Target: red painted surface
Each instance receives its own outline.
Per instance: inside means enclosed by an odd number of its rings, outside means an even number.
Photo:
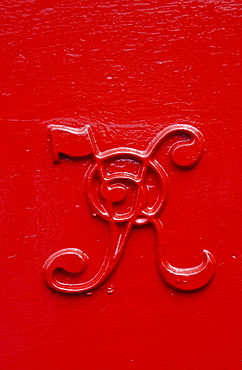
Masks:
[[[0,5],[1,31],[1,75],[0,114],[1,142],[0,171],[1,217],[0,230],[2,245],[0,254],[1,266],[1,344],[0,357],[2,369],[205,369],[239,369],[241,365],[241,179],[241,1],[187,1],[183,2],[153,1],[146,2],[136,1],[2,1]],[[169,176],[169,190],[166,204],[160,215],[164,226],[162,246],[167,259],[172,265],[186,268],[200,264],[203,257],[202,250],[209,250],[216,259],[215,277],[208,286],[196,291],[182,292],[167,285],[157,273],[155,263],[155,234],[151,224],[133,228],[118,267],[108,280],[91,292],[67,295],[49,289],[43,278],[42,266],[52,254],[66,248],[80,249],[91,259],[90,274],[102,264],[110,237],[109,223],[100,217],[93,217],[84,188],[85,175],[93,162],[91,154],[79,160],[63,157],[60,164],[53,163],[53,150],[48,129],[50,125],[80,129],[90,125],[101,153],[121,147],[144,152],[162,130],[177,125],[189,125],[203,133],[205,150],[198,165],[189,170],[183,170],[172,163],[169,155],[158,157]]]
[[[87,195],[94,218],[98,216],[110,223],[110,237],[105,240],[107,245],[101,266],[92,276],[83,280],[82,276],[85,268],[90,263],[89,258],[82,250],[74,248],[67,248],[57,251],[48,258],[43,267],[43,271],[46,282],[49,287],[57,291],[67,293],[75,293],[88,292],[97,287],[105,281],[115,269],[126,247],[130,234],[135,226],[152,225],[156,234],[155,249],[157,268],[164,281],[177,289],[189,291],[203,288],[213,279],[216,261],[210,252],[204,249],[204,261],[199,265],[187,268],[175,267],[168,262],[164,252],[163,224],[159,216],[167,201],[169,184],[168,175],[157,158],[164,162],[168,154],[173,164],[182,169],[190,169],[197,165],[202,156],[204,149],[204,140],[202,134],[191,125],[172,125],[164,129],[151,141],[146,150],[142,151],[130,148],[120,147],[101,152],[92,129],[89,125],[79,129],[58,125],[49,126],[54,163],[60,163],[62,158],[80,160],[87,156],[92,154],[92,163],[84,177],[83,190]],[[164,153],[164,145],[169,147]],[[76,279],[79,272],[79,281]],[[60,278],[62,274],[62,282]]]

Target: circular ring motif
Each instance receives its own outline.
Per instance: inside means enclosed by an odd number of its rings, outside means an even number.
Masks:
[[[168,181],[166,172],[159,164],[154,161],[150,161],[148,165],[141,162],[141,168],[140,173],[136,180],[126,172],[121,173],[119,168],[117,173],[114,171],[110,176],[105,173],[104,158],[101,164],[94,164],[89,170],[86,177],[86,188],[88,193],[88,197],[94,212],[109,221],[123,222],[134,218],[134,223],[140,225],[149,222],[150,218],[155,216],[161,209],[164,205],[167,197],[167,187]],[[131,161],[130,157],[125,159]]]

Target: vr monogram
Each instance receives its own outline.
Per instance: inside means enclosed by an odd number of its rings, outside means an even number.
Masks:
[[[87,292],[97,287],[107,279],[114,270],[119,261],[133,227],[141,227],[147,224],[153,225],[156,235],[156,257],[158,270],[162,278],[172,286],[178,289],[189,291],[203,287],[210,282],[214,274],[215,261],[213,256],[209,251],[204,250],[204,261],[197,266],[189,268],[176,268],[164,259],[162,251],[162,236],[163,226],[159,216],[167,200],[168,176],[164,169],[156,159],[155,154],[168,139],[172,141],[169,151],[171,159],[175,165],[185,169],[190,169],[199,163],[203,150],[203,137],[200,131],[189,125],[173,125],[162,130],[151,142],[145,151],[141,151],[130,148],[117,148],[101,152],[98,147],[96,139],[90,126],[78,129],[56,125],[49,126],[55,164],[61,163],[61,156],[80,159],[88,155],[92,156],[93,163],[86,173],[84,181],[84,190],[87,194],[93,213],[109,222],[111,231],[111,242],[100,268],[96,275],[88,281],[79,283],[71,282],[71,274],[81,273],[83,268],[88,265],[89,259],[85,252],[78,249],[70,248],[59,250],[48,258],[43,267],[45,280],[49,287],[57,291],[68,293]],[[69,281],[60,281],[61,277],[57,278],[55,273],[57,269],[69,275]]]

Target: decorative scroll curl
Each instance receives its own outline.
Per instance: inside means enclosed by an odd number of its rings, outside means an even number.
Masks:
[[[204,260],[200,265],[189,268],[180,268],[172,266],[164,259],[162,249],[162,232],[163,226],[160,220],[159,215],[167,200],[168,184],[168,176],[164,169],[156,159],[156,153],[162,149],[162,145],[171,140],[169,151],[173,163],[179,167],[189,169],[196,165],[202,156],[203,148],[203,137],[200,131],[189,125],[173,125],[161,131],[153,140],[145,151],[141,151],[130,148],[118,148],[100,152],[91,127],[86,126],[82,129],[76,129],[55,125],[49,127],[51,135],[54,158],[54,163],[60,163],[62,155],[72,158],[80,158],[91,154],[94,162],[87,172],[85,178],[85,189],[93,212],[109,222],[111,231],[111,241],[101,267],[91,280],[75,283],[71,280],[71,274],[77,274],[82,272],[88,263],[88,256],[80,250],[71,248],[63,249],[53,254],[48,258],[43,267],[45,279],[48,285],[55,290],[68,293],[73,293],[89,291],[95,288],[108,278],[115,268],[119,261],[133,226],[141,226],[149,223],[153,225],[156,235],[156,245],[157,267],[163,279],[172,286],[181,290],[194,290],[203,287],[210,282],[214,274],[215,260],[211,253],[204,250]],[[69,276],[68,281],[60,281],[58,271]]]

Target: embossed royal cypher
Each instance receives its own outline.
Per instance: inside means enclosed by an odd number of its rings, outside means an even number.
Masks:
[[[155,137],[146,150],[141,151],[130,148],[117,148],[101,152],[90,125],[80,129],[51,124],[49,128],[51,137],[52,147],[55,163],[61,163],[61,155],[71,158],[81,158],[88,155],[92,156],[93,163],[86,173],[84,190],[87,194],[93,213],[105,219],[110,225],[112,242],[101,266],[95,276],[87,281],[78,283],[61,281],[61,277],[56,277],[55,271],[61,268],[62,273],[81,273],[84,266],[88,265],[89,259],[84,251],[72,248],[62,249],[53,254],[48,258],[43,267],[45,279],[49,287],[60,292],[72,293],[89,291],[97,287],[110,276],[119,261],[133,227],[141,227],[147,224],[153,225],[156,235],[156,255],[158,270],[163,279],[173,287],[183,290],[193,290],[203,287],[213,279],[215,262],[213,255],[204,249],[204,261],[197,266],[189,268],[179,268],[173,266],[163,258],[162,237],[163,225],[160,219],[160,215],[167,199],[168,176],[161,164],[156,159],[156,153],[168,139],[175,138],[169,150],[172,162],[181,168],[190,169],[199,163],[203,150],[203,137],[200,131],[189,125],[174,125],[164,129]]]

